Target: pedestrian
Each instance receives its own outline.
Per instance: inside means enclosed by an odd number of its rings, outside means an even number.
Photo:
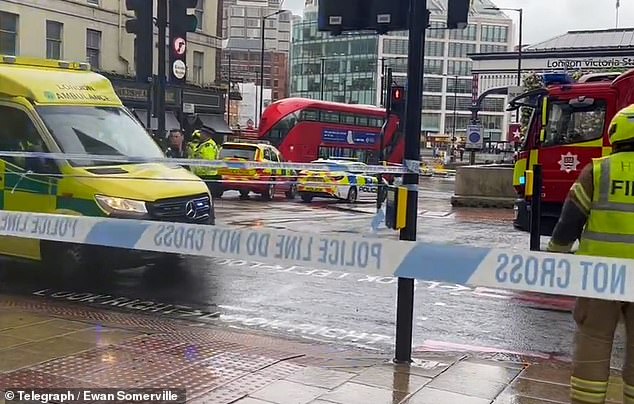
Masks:
[[[183,134],[179,129],[171,129],[168,135],[168,147],[166,151],[166,156],[170,158],[186,158],[187,156],[186,147]]]
[[[584,168],[570,191],[548,246],[548,251],[569,253],[575,240],[581,240],[576,254],[634,259],[634,202],[629,191],[630,187],[618,184],[629,184],[634,172],[634,104],[617,112],[610,124],[608,133],[612,149],[612,155],[596,159]],[[622,314],[624,315],[627,333],[626,360],[622,373],[624,384],[624,403],[634,404],[634,304],[590,298],[577,298],[573,314],[577,327],[575,335],[573,367],[571,381],[571,403],[604,403],[607,393],[611,354],[615,330]]]

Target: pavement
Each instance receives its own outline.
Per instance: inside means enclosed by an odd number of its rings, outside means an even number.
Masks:
[[[455,404],[568,403],[570,363],[526,357],[515,357],[494,352],[478,355],[450,352],[416,352],[412,364],[393,364],[388,353],[378,354],[315,342],[298,341],[266,334],[208,326],[200,327],[190,322],[88,308],[64,303],[0,294],[0,389],[60,388],[64,389],[139,388],[186,389],[187,402],[223,404]],[[611,381],[608,403],[619,403],[622,381],[615,375]]]

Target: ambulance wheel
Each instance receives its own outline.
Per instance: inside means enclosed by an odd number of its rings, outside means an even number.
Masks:
[[[308,194],[302,194],[300,195],[303,202],[308,203],[312,202],[313,196]]]
[[[261,195],[264,200],[269,201],[273,199],[275,194],[275,185],[275,183],[268,184],[267,189],[263,191]],[[271,179],[271,181],[276,181],[273,179]]]
[[[167,274],[171,274],[179,272],[185,268],[184,261],[184,257],[178,254],[165,253],[152,265],[152,269],[160,273]]]
[[[103,266],[98,263],[90,259],[90,255],[86,253],[84,246],[77,244],[73,244],[49,242],[43,242],[41,248],[42,262],[47,273],[53,274],[62,278],[62,280],[68,280],[97,277],[103,274]]]
[[[349,203],[354,203],[357,201],[358,193],[357,188],[353,186],[354,187],[350,187],[346,200]]]
[[[239,191],[240,195],[240,198],[243,199],[248,199],[249,197],[250,191],[246,190],[241,190]]]
[[[285,194],[286,198],[290,200],[294,200],[296,198],[297,194],[297,188],[295,184],[292,184],[289,189]]]

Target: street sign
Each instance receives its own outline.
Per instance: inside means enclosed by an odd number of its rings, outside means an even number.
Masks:
[[[183,103],[182,108],[183,113],[188,114],[194,114],[195,112],[195,104],[191,103]]]
[[[482,149],[483,145],[482,126],[480,125],[469,125],[467,128],[467,140],[465,148],[469,150],[478,150]]]
[[[519,123],[511,123],[508,125],[507,140],[507,141],[512,142],[519,142],[521,137],[521,124]]]
[[[177,79],[181,80],[185,77],[187,69],[185,63],[181,60],[175,60],[173,64],[172,69],[173,74]]]
[[[181,55],[185,54],[186,48],[186,40],[183,38],[177,37],[174,41],[174,50],[177,55]]]

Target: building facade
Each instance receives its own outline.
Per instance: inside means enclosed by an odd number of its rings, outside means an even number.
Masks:
[[[281,0],[223,0],[222,38],[227,39],[261,39],[262,24],[264,21],[264,41],[265,49],[284,52],[288,52],[290,48],[291,22],[292,13],[281,10]]]
[[[407,32],[392,32],[385,35],[343,35],[335,37],[317,30],[317,10],[315,2],[308,1],[302,20],[293,24],[293,39],[291,49],[291,96],[296,96],[340,102],[379,105],[384,105],[384,72],[391,66],[396,84],[406,85],[408,43]],[[431,12],[430,28],[426,32],[422,118],[421,131],[430,139],[448,139],[454,135],[454,126],[456,137],[464,137],[470,116],[469,108],[472,100],[472,62],[468,54],[483,51],[509,51],[514,41],[512,20],[500,11],[494,10],[495,4],[487,0],[474,0],[467,29],[461,30],[445,30],[447,0],[428,0],[427,4]],[[485,131],[485,136],[493,140],[501,139],[506,123],[504,96],[488,98],[481,115]]]
[[[92,69],[103,73],[112,79],[116,89],[126,104],[143,116],[148,116],[143,111],[147,106],[148,84],[136,83],[128,78],[135,76],[134,53],[134,36],[125,32],[126,19],[134,17],[126,8],[124,0],[1,0],[0,5],[0,54],[90,62]],[[179,91],[168,89],[167,104],[173,114],[179,115],[183,103],[197,103],[189,101],[197,100],[200,111],[222,116],[224,112],[223,89],[216,85],[222,45],[221,41],[220,8],[222,0],[199,0],[195,11],[199,24],[197,32],[188,34],[188,80],[193,88]],[[176,125],[171,116],[165,119],[169,124]],[[155,55],[154,70],[157,71],[157,51]]]
[[[224,0],[223,5],[222,35],[224,39],[223,45],[221,75],[223,82],[242,83],[252,83],[258,88],[263,87],[264,93],[269,95],[264,98],[263,109],[271,102],[288,96],[288,54],[290,47],[291,25],[292,12],[281,9],[283,1],[277,0]],[[258,110],[253,118],[257,122],[261,112],[257,101]]]

